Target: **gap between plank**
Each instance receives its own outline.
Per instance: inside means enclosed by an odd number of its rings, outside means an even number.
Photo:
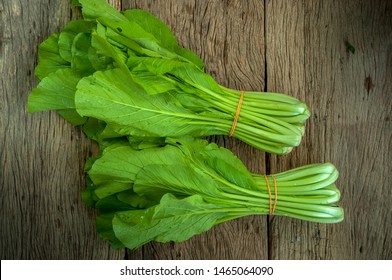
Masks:
[[[268,75],[267,54],[267,10],[268,0],[264,0],[264,88],[263,92],[268,92]],[[267,228],[267,256],[268,260],[270,260],[272,255],[271,248],[272,241],[270,237],[271,235],[271,226],[270,226],[272,219],[268,214],[266,218]],[[269,153],[265,153],[265,163],[266,169],[265,171],[267,175],[271,175],[271,154]]]

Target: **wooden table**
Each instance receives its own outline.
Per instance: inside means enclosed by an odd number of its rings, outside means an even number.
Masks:
[[[125,9],[138,7],[152,12],[171,27],[182,46],[192,49],[205,61],[207,70],[220,84],[237,89],[282,92],[296,97],[308,103],[312,113],[302,144],[288,155],[278,156],[262,153],[236,140],[225,137],[212,137],[211,140],[230,148],[253,172],[274,173],[315,162],[333,162],[341,172],[337,183],[342,195],[341,205],[345,208],[345,220],[338,224],[330,225],[307,222],[281,217],[254,216],[225,223],[184,243],[148,244],[135,251],[115,251],[97,237],[94,224],[95,212],[86,208],[82,202],[79,193],[84,187],[83,163],[96,146],[85,138],[79,129],[71,126],[54,112],[27,114],[26,107],[28,92],[38,83],[33,73],[37,62],[37,46],[53,32],[58,32],[70,19],[80,16],[80,11],[69,8],[69,0],[24,0],[16,1],[0,1],[0,71],[1,75],[0,108],[0,189],[1,197],[0,259],[314,259],[392,259],[392,166],[391,162],[392,130],[392,1],[347,1],[217,0],[213,1],[179,0],[115,0],[109,1],[118,8]]]

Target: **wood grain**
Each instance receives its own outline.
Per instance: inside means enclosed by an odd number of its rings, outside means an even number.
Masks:
[[[1,259],[91,259],[124,258],[124,252],[111,250],[107,243],[99,241],[95,229],[93,213],[84,206],[79,194],[84,185],[83,162],[92,150],[91,143],[81,134],[80,130],[68,124],[55,113],[51,112],[28,114],[26,110],[28,92],[38,83],[34,76],[34,68],[37,62],[37,46],[51,34],[59,31],[70,19],[69,1],[52,1],[50,6],[45,0],[1,1],[0,8],[1,23],[0,46],[1,99],[0,138],[0,159],[1,163],[0,176],[1,208],[0,253]]]
[[[333,162],[341,173],[337,184],[342,194],[342,205],[345,209],[345,221],[336,225],[315,224],[277,217],[271,221],[270,250],[272,259],[390,259],[392,255],[392,236],[391,207],[387,206],[391,199],[391,163],[392,55],[392,11],[391,3],[387,1],[353,1],[349,2],[329,1],[296,1],[288,7],[285,1],[269,1],[267,7],[267,87],[269,91],[279,91],[286,92],[304,100],[309,106],[312,112],[312,116],[308,123],[303,143],[289,155],[283,157],[271,156],[271,168],[273,173],[310,163],[321,162]],[[347,42],[356,48],[352,54],[347,48]]]
[[[150,11],[166,23],[173,31],[181,45],[192,50],[204,60],[207,70],[219,83],[232,88],[243,88],[247,90],[262,90],[264,86],[264,34],[263,1],[200,1],[190,0],[182,1],[170,0],[172,1],[137,1],[123,2],[123,9],[134,8],[140,8]],[[141,249],[142,253],[133,251],[128,252],[129,258],[137,258],[141,255],[146,259],[265,259],[268,255],[267,228],[266,217],[250,217],[221,224],[210,231],[179,244],[154,244],[146,245]],[[265,173],[265,157],[263,153],[233,139],[226,137],[212,137],[211,140],[229,148],[254,172]]]
[[[37,62],[37,46],[53,32],[58,32],[71,19],[81,17],[78,9],[69,10],[69,0],[36,0],[0,1],[0,201],[0,259],[273,259],[392,259],[391,163],[392,133],[392,2],[384,0],[325,1],[307,0],[284,1],[253,0],[247,1],[233,0],[211,1],[183,0],[108,0],[116,9],[140,8],[150,11],[164,21],[172,29],[181,45],[195,51],[205,62],[207,71],[221,84],[236,89],[283,92],[304,100],[310,107],[312,115],[308,122],[303,142],[287,156],[269,156],[229,137],[213,137],[209,139],[229,148],[254,172],[278,172],[311,163],[328,161],[334,163],[340,171],[338,186],[342,194],[342,205],[345,209],[345,221],[336,225],[310,223],[282,217],[249,217],[225,223],[182,243],[148,244],[136,251],[112,250],[107,242],[100,241],[96,233],[94,222],[95,213],[84,206],[78,194],[84,186],[83,167],[85,160],[96,148],[78,129],[71,126],[54,112],[27,114],[26,107],[28,92],[38,83],[33,73]],[[355,48],[354,54],[347,49],[347,42]]]

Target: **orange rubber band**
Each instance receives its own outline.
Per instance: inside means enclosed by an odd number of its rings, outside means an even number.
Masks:
[[[244,96],[244,92],[242,89],[241,94],[238,103],[235,116],[233,122],[231,129],[229,133],[230,138],[233,134],[236,128],[239,116],[241,109],[242,104]]]
[[[276,179],[273,175],[269,175],[273,178],[274,184],[274,188],[275,196],[274,205],[272,211],[272,216],[275,211],[277,205],[278,197],[278,188]]]
[[[272,205],[272,197],[270,185],[267,174],[266,176],[265,174],[264,177],[267,185],[268,191],[270,208],[269,213],[272,216],[274,213],[277,205],[278,195],[277,183],[276,178],[272,175],[270,175],[272,178],[274,182],[274,195],[275,193],[274,200],[274,205]]]

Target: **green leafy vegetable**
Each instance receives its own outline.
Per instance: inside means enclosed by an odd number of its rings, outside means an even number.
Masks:
[[[53,34],[39,46],[39,62],[34,73],[41,81],[28,97],[28,112],[55,110],[73,125],[81,125],[86,136],[99,143],[99,155],[86,161],[86,187],[81,196],[86,204],[99,210],[96,226],[101,237],[111,243],[114,248],[136,248],[150,242],[184,241],[222,222],[250,215],[272,214],[316,222],[335,223],[343,220],[343,209],[337,206],[340,194],[335,184],[339,171],[330,163],[308,165],[270,176],[251,173],[232,152],[199,138],[211,135],[228,135],[238,114],[238,118],[233,136],[259,149],[276,154],[285,154],[300,143],[309,111],[304,103],[285,94],[264,92],[244,92],[223,87],[204,71],[204,65],[200,58],[190,50],[181,48],[169,28],[153,15],[141,10],[117,11],[103,0],[72,0],[72,6],[82,6],[83,19],[70,21],[59,34]]]
[[[274,214],[315,222],[334,223],[343,220],[343,209],[335,205],[341,196],[335,185],[339,173],[331,163],[309,165],[274,175],[278,196],[275,198],[275,188],[271,177],[267,177],[271,186],[269,191],[263,175],[253,174],[228,150],[203,140],[187,138],[168,139],[164,147],[159,147],[136,150],[128,145],[116,145],[108,147],[100,158],[95,161],[88,173],[94,187],[90,192],[95,194],[95,204],[110,195],[120,197],[124,190],[116,185],[124,185],[128,196],[128,201],[133,201],[132,208],[124,211],[121,205],[117,208],[115,204],[112,205],[113,219],[107,222],[107,228],[111,224],[116,239],[112,240],[104,234],[100,235],[112,242],[120,241],[127,247],[133,249],[151,241],[165,242],[186,240],[192,236],[208,230],[213,226],[222,222],[244,216],[269,213],[271,200],[277,205]],[[149,202],[136,205],[135,201]],[[102,187],[106,190],[102,196]]]
[[[76,86],[80,79],[80,76],[69,68],[63,68],[49,74],[39,83],[37,88],[33,89],[29,97],[28,110],[31,112],[39,111],[43,109],[50,110],[56,110],[67,120],[74,125],[78,125],[82,124],[86,121],[86,117],[82,117],[76,112],[75,101],[75,96]]]
[[[181,48],[168,26],[148,12],[136,9],[119,12],[104,1],[80,0],[73,3],[82,7],[83,19],[72,21],[66,25],[60,34],[53,35],[39,47],[39,63],[35,72],[42,81],[29,97],[29,111],[56,110],[72,124],[83,124],[90,118],[98,119],[119,137],[155,137],[155,141],[162,142],[164,138],[190,135],[194,137],[202,137],[212,135],[228,135],[236,121],[233,136],[253,146],[270,153],[283,154],[287,153],[300,144],[304,131],[304,125],[310,114],[306,105],[298,100],[285,94],[262,92],[244,92],[238,120],[234,121],[242,91],[225,88],[204,71],[204,65],[200,58],[190,50]],[[61,79],[65,72],[73,77],[72,86],[67,87],[67,102],[55,102],[55,94],[60,91],[64,83]],[[48,88],[48,79],[52,82]],[[73,103],[68,98],[75,98]]]
[[[171,241],[180,242],[188,239],[194,235],[209,230],[220,219],[225,217],[227,209],[211,203],[207,203],[198,195],[188,197],[181,200],[170,194],[166,194],[162,198],[159,204],[145,210],[133,210],[116,213],[112,222],[115,235],[127,248],[135,248],[140,246],[153,240],[161,242],[166,242]]]
[[[39,46],[38,53],[38,57],[39,63],[35,69],[35,75],[41,80],[45,77],[54,72],[60,69],[66,68],[70,68],[70,63],[63,59],[60,55],[58,42],[59,38],[59,34],[53,34]]]

